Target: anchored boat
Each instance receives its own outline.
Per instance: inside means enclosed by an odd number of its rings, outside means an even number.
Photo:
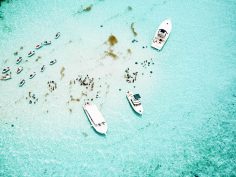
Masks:
[[[25,84],[25,80],[23,79],[22,79],[19,84],[19,87],[21,87]]]
[[[9,73],[6,74],[1,77],[1,80],[7,80],[11,79],[11,74],[7,74]]]
[[[43,45],[41,44],[39,44],[35,46],[35,49],[38,49],[42,48]]]
[[[9,70],[10,72],[10,67],[7,67],[2,70],[2,74],[4,74],[8,72]]]
[[[31,79],[35,77],[36,73],[37,72],[32,72],[34,73],[30,74],[29,79]]]
[[[57,61],[55,58],[53,61],[52,59],[49,63],[50,65],[54,65]]]
[[[85,103],[85,106],[84,104],[83,108],[92,126],[97,132],[101,134],[106,134],[107,132],[107,128],[108,130],[107,124],[103,116],[99,110],[98,109],[96,105],[89,103]]]
[[[45,65],[43,65],[40,70],[42,73],[45,69]]]
[[[20,57],[16,60],[16,64],[18,64],[22,61],[22,57]]]
[[[44,41],[43,44],[46,45],[50,45],[51,43],[51,41]]]
[[[151,46],[156,49],[159,50],[161,50],[166,42],[170,34],[172,28],[172,24],[170,19],[167,19],[163,21],[159,26],[156,32],[153,40]]]
[[[130,104],[134,110],[136,112],[141,115],[143,114],[143,109],[142,105],[140,101],[141,96],[138,94],[134,94],[130,91],[129,90],[126,94],[126,96]]]
[[[55,39],[58,39],[60,36],[60,32],[59,32],[55,35]]]

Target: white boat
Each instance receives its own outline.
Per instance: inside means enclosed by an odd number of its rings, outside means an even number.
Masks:
[[[32,72],[34,73],[30,74],[29,79],[32,79],[34,76],[35,78],[36,72]]]
[[[31,51],[28,53],[28,57],[30,57],[34,55],[35,53],[35,51]]]
[[[41,44],[39,44],[35,46],[35,49],[39,49],[44,45]]]
[[[23,69],[23,67],[21,66],[19,67],[18,67],[16,72],[17,74],[21,73],[21,72]]]
[[[50,45],[51,43],[51,41],[44,41],[44,43],[42,44],[46,45]]]
[[[134,94],[130,91],[129,90],[126,94],[126,96],[130,104],[134,110],[136,112],[141,115],[143,114],[143,109],[142,105],[140,101],[140,97],[141,98],[139,94]]]
[[[19,87],[21,87],[25,84],[25,80],[23,79],[22,79],[19,84]]]
[[[84,104],[83,108],[92,126],[97,132],[101,134],[106,134],[107,132],[107,128],[108,130],[107,124],[103,116],[99,110],[98,109],[96,105],[89,103],[85,103],[85,106]]]
[[[161,50],[166,42],[169,36],[172,29],[172,24],[170,19],[167,19],[163,21],[159,26],[156,32],[153,40],[151,46],[156,49],[159,50]]]
[[[7,80],[11,79],[11,74],[6,74],[2,76],[1,79],[2,80]]]
[[[18,64],[22,61],[22,57],[20,57],[16,60],[16,64]]]
[[[55,39],[58,39],[60,36],[60,32],[59,32],[55,35]]]
[[[4,74],[8,72],[9,70],[10,72],[10,67],[7,67],[2,70],[2,74]]]
[[[58,61],[56,59],[51,61],[50,62],[50,63],[48,64],[53,65]]]

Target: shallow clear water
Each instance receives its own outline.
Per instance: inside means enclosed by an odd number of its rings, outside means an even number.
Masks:
[[[73,1],[21,1],[14,0],[0,4],[0,68],[10,66],[13,74],[12,80],[0,82],[1,97],[0,106],[0,176],[128,176],[236,176],[235,156],[236,78],[236,55],[235,48],[236,26],[235,15],[236,3],[232,1],[194,1],[189,2],[175,1],[110,1],[105,0]],[[98,135],[91,127],[82,109],[82,105],[87,98],[93,98],[108,122],[108,133],[106,137]],[[150,42],[159,23],[167,17],[172,19],[173,29],[169,39],[160,53],[150,48]],[[133,112],[125,97],[125,93],[128,89],[141,94],[144,111],[144,116],[140,117]],[[73,84],[77,76],[87,74],[95,79],[94,91],[90,92],[77,83]],[[129,67],[132,72],[139,71],[136,83],[127,83],[124,78],[124,70]],[[36,55],[28,59],[27,54],[37,44],[45,40],[51,40],[52,44],[36,51]],[[20,65],[25,67],[21,74],[15,75],[16,66],[15,61],[18,56],[23,56],[23,61]],[[112,34],[116,36],[118,43],[111,48],[106,40]],[[49,91],[47,81],[55,81],[58,88],[54,91]],[[110,48],[119,57],[115,59],[105,54]],[[29,105],[29,99],[36,101],[28,96],[30,91],[39,100]],[[151,61],[152,57],[154,64],[144,67],[140,64],[145,60]],[[18,87],[21,78],[26,78],[26,83],[22,88]],[[54,65],[49,67],[48,62],[55,58],[59,61]],[[32,80],[28,79],[29,75],[34,71],[38,73]],[[59,30],[62,36],[55,41],[54,36]],[[44,63],[47,67],[43,73],[38,72]],[[137,37],[132,33],[131,28],[133,22]],[[64,78],[59,72],[65,67]],[[82,11],[91,5],[91,11]],[[81,91],[87,92],[88,96],[82,96]],[[99,90],[99,98],[94,98]],[[81,101],[71,101],[71,97]],[[139,42],[132,43],[133,38]],[[19,52],[16,57],[13,52]]]

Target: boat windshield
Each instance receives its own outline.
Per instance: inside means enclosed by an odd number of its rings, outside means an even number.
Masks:
[[[137,100],[138,100],[142,97],[138,94],[134,94],[133,97]]]
[[[162,38],[164,38],[166,36],[167,32],[166,30],[162,29],[161,28],[158,32],[158,36]]]

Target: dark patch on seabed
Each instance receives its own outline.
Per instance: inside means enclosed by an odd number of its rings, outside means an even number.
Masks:
[[[4,2],[9,3],[13,1],[11,0],[0,0],[0,7],[3,1]]]
[[[191,160],[192,162],[188,164],[182,172],[182,176],[232,176],[236,176],[236,127],[236,91],[236,84],[226,92],[219,97],[214,107],[215,109],[208,115],[208,120],[203,127],[199,127],[203,133],[198,140],[194,144],[194,148],[197,152],[192,159],[188,159],[191,157],[186,157],[188,161]]]
[[[2,11],[0,11],[0,20],[3,20],[4,18],[4,16]]]

